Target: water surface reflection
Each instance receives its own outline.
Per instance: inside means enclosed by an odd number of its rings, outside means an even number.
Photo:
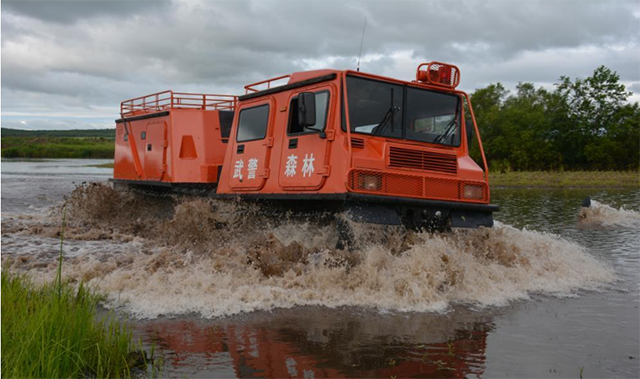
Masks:
[[[341,377],[447,377],[456,378],[481,376],[484,369],[488,334],[493,328],[491,316],[461,308],[445,314],[399,314],[381,315],[354,308],[334,309],[303,307],[218,320],[184,319],[163,319],[139,321],[136,332],[147,337],[149,343],[153,342],[164,354],[168,376],[226,377],[310,378]]]

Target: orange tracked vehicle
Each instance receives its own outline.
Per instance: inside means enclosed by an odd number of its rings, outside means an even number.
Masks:
[[[455,66],[437,62],[419,64],[414,81],[405,81],[354,71],[321,70],[294,73],[245,86],[245,94],[241,96],[178,93],[168,91],[124,101],[121,105],[121,117],[117,122],[114,182],[119,185],[203,194],[213,197],[261,201],[294,210],[348,210],[350,215],[359,220],[385,224],[403,224],[412,228],[489,227],[493,225],[492,213],[498,209],[490,200],[487,165],[469,96],[456,88],[460,80],[460,70]],[[471,143],[478,143],[478,163],[470,157]]]

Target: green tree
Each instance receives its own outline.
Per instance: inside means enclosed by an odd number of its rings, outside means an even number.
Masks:
[[[481,135],[486,157],[490,167],[499,166],[505,158],[503,156],[505,140],[501,134],[501,114],[502,106],[509,93],[500,82],[496,84],[491,84],[484,88],[477,89],[471,96],[474,111],[478,125],[481,131]],[[480,162],[476,137],[475,142],[472,146],[472,155],[476,162]]]
[[[477,121],[481,131],[486,156],[492,170],[601,169],[638,169],[640,158],[640,108],[638,104],[630,104],[625,102],[630,94],[620,81],[617,73],[601,65],[589,78],[572,80],[563,75],[553,91],[535,87],[532,83],[519,83],[512,95],[500,82],[477,90],[471,95]],[[472,149],[472,156],[478,151]]]
[[[618,74],[604,66],[600,66],[594,71],[593,75],[585,79],[577,79],[572,82],[570,78],[565,76],[560,76],[560,82],[556,84],[558,93],[564,98],[569,107],[569,115],[586,135],[601,135],[611,123],[615,115],[632,93],[627,91],[624,84],[620,83]]]
[[[614,159],[615,153],[620,147],[620,143],[614,143],[613,137],[620,134],[618,123],[623,122],[633,130],[633,125],[627,121],[624,115],[629,113],[634,114],[632,110],[623,111],[627,99],[631,94],[619,80],[619,75],[605,66],[599,66],[590,77],[573,81],[568,77],[564,76],[560,77],[560,82],[556,84],[556,92],[566,104],[566,118],[568,122],[560,125],[556,143],[558,148],[565,153],[563,163],[572,168],[597,169],[618,169],[633,166],[628,157],[621,160]],[[634,155],[637,159],[637,151]],[[625,133],[629,136],[633,134]]]

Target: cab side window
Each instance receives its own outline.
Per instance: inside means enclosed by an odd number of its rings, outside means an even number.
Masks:
[[[311,133],[323,131],[326,126],[326,122],[329,100],[329,91],[315,92],[316,118],[316,124],[310,127],[302,127],[298,122],[298,96],[294,97],[291,101],[289,115],[288,135],[294,134]]]
[[[234,113],[233,111],[219,111],[219,119],[221,134],[221,138],[225,139],[229,138],[232,126],[233,121]]]
[[[268,124],[269,110],[269,104],[263,105],[251,108],[247,108],[240,111],[238,124],[237,139],[236,137],[237,142],[244,142],[258,140],[265,138]]]

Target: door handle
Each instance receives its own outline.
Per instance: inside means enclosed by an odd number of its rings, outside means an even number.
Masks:
[[[292,139],[290,139],[289,142],[288,148],[291,149],[296,149],[298,144],[298,139],[296,138]]]
[[[237,154],[240,154],[244,153],[244,145],[238,145],[237,148]]]

